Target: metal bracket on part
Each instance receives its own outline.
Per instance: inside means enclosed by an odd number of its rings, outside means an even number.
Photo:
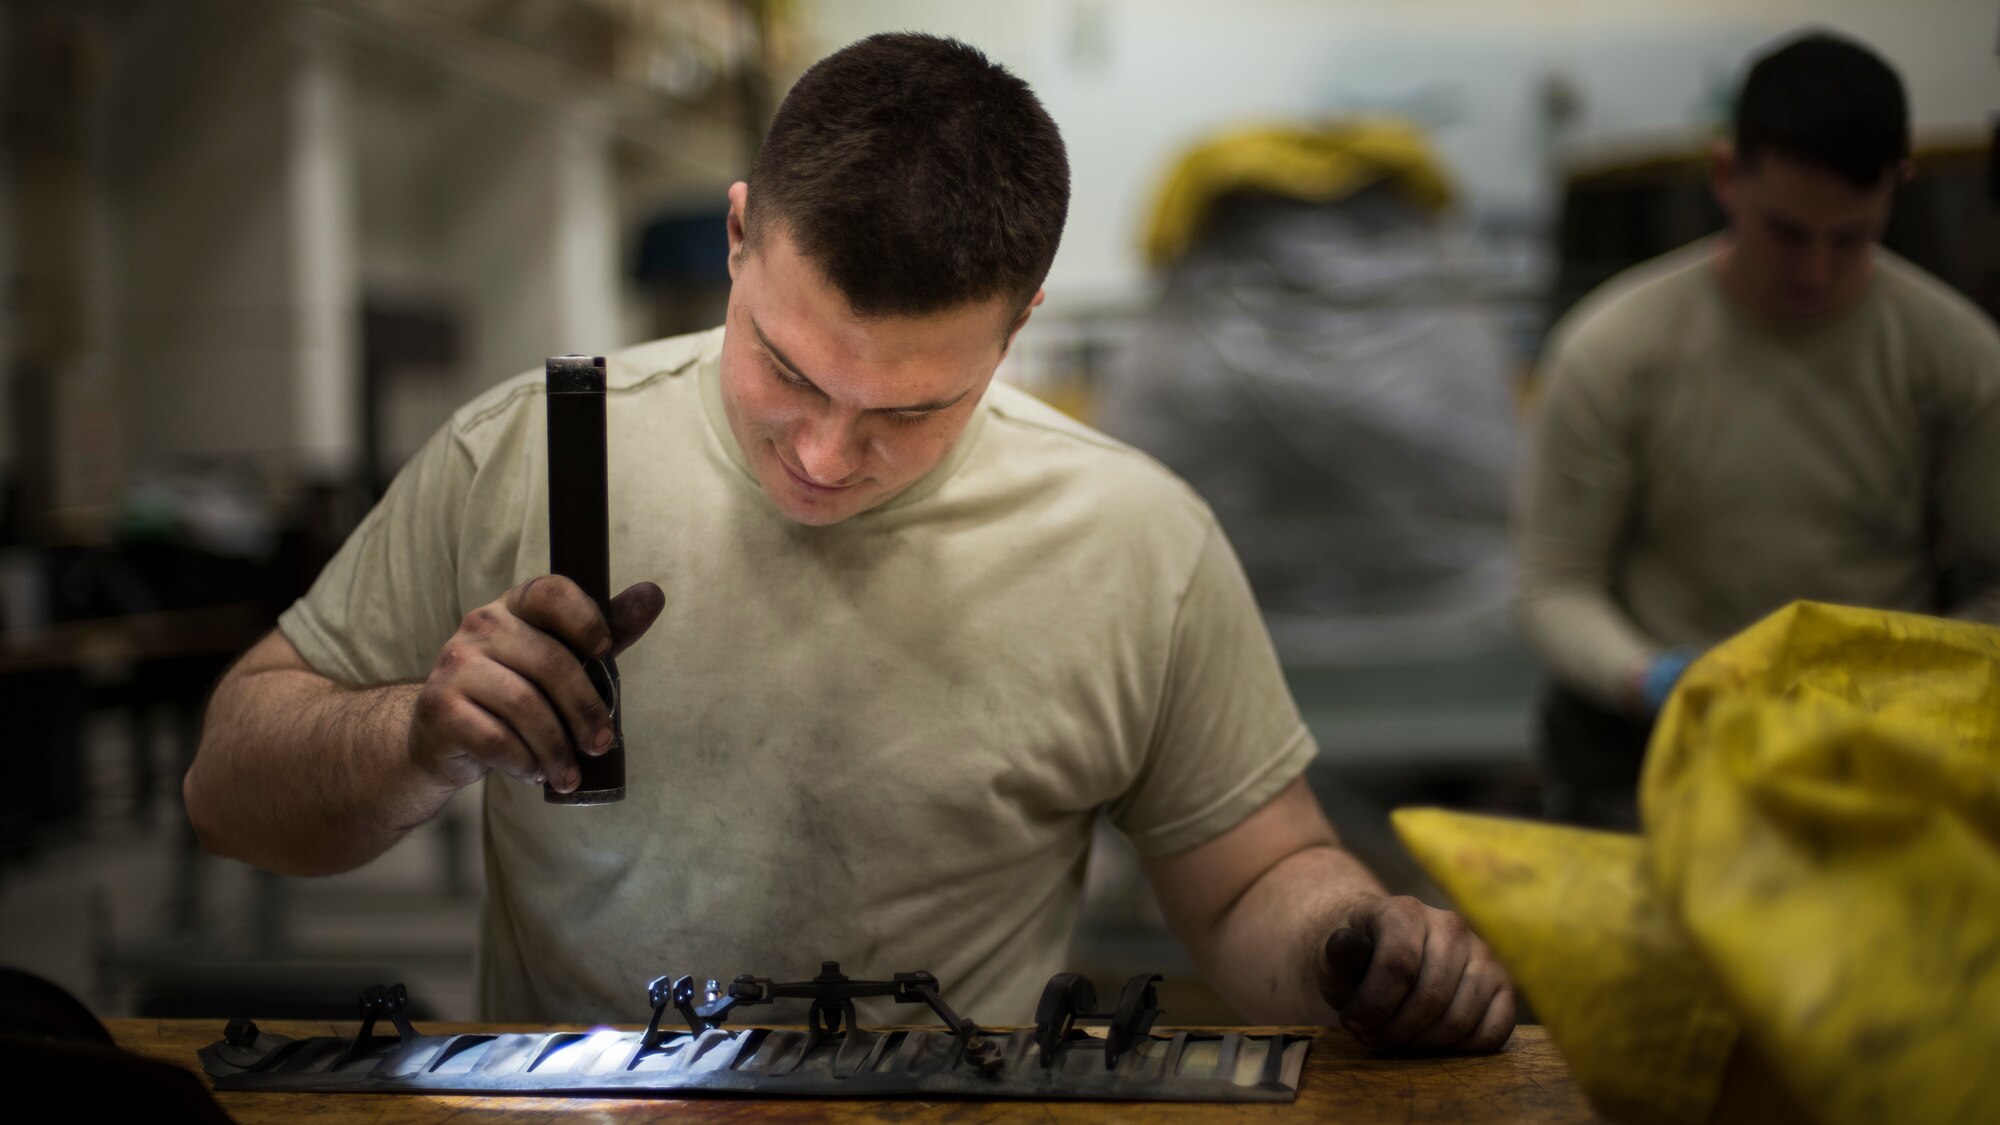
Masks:
[[[1063,1049],[1103,1049],[1106,1070],[1114,1069],[1119,1058],[1147,1037],[1163,1010],[1158,1007],[1157,984],[1162,978],[1159,974],[1141,974],[1130,977],[1122,989],[1117,1005],[1110,1011],[1097,1010],[1098,1000],[1093,982],[1077,973],[1059,973],[1050,979],[1037,1006],[1035,1038],[1043,1068],[1053,1067]],[[1108,1019],[1105,1037],[1101,1041],[1074,1027],[1078,1019]]]

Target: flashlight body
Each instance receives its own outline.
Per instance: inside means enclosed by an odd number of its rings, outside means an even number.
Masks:
[[[609,622],[609,522],[604,358],[567,355],[546,360],[547,439],[550,573],[570,579],[591,597]],[[547,803],[574,805],[604,804],[624,799],[625,755],[616,663],[577,654],[610,712],[614,739],[610,748],[600,755],[576,754],[582,780],[574,791],[564,794],[544,784]]]

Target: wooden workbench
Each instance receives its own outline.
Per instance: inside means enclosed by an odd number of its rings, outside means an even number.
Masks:
[[[1396,1057],[1374,1054],[1341,1032],[1318,1029],[1296,1102],[1288,1106],[1093,1102],[903,1101],[764,1099],[718,1096],[671,1100],[225,1093],[217,1097],[239,1124],[347,1120],[413,1125],[448,1121],[623,1122],[661,1118],[730,1122],[817,1119],[860,1121],[1009,1121],[1031,1116],[1040,1121],[1335,1122],[1345,1125],[1481,1122],[1568,1123],[1597,1122],[1559,1054],[1539,1026],[1520,1027],[1504,1050],[1492,1056]],[[196,1051],[219,1038],[225,1020],[108,1020],[107,1025],[121,1047],[200,1072]],[[260,1020],[263,1029],[292,1037],[353,1034],[353,1024]],[[424,1023],[426,1034],[510,1030],[496,1025]]]

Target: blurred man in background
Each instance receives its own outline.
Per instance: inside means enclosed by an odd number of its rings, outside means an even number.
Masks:
[[[1713,150],[1712,187],[1729,221],[1726,232],[1625,272],[1584,300],[1553,330],[1546,353],[1544,402],[1525,471],[1517,531],[1519,606],[1528,639],[1552,675],[1542,725],[1553,814],[1585,822],[1624,826],[1634,820],[1634,786],[1653,719],[1683,668],[1703,650],[1795,598],[2000,620],[2000,500],[2000,334],[1980,310],[1938,281],[1877,245],[1899,185],[1910,176],[1908,114],[1899,76],[1862,44],[1810,33],[1762,56],[1749,71],[1736,104],[1733,138]]]

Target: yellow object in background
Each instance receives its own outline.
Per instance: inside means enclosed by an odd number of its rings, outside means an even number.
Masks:
[[[1392,119],[1358,119],[1320,125],[1263,125],[1234,130],[1204,141],[1187,152],[1169,173],[1156,200],[1145,237],[1145,255],[1155,269],[1180,257],[1192,244],[1214,200],[1233,191],[1254,190],[1308,202],[1333,202],[1385,180],[1425,207],[1441,210],[1452,202],[1453,190],[1420,129]]]
[[[2000,1121],[2000,629],[1900,613],[1796,602],[1702,657],[1684,677],[1655,730],[1641,787],[1642,836],[1626,836],[1425,810],[1401,810],[1395,822],[1411,852],[1495,948],[1600,1109],[1626,1120],[1706,1121],[1737,1034],[1749,1042],[1790,1101],[1822,1123]]]

